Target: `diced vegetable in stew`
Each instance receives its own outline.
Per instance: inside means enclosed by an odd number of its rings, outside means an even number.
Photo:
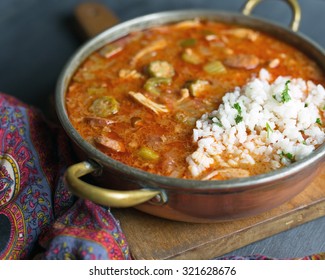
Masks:
[[[153,150],[147,147],[141,147],[138,152],[139,157],[144,160],[153,161],[155,161],[159,159],[159,154],[158,154]]]
[[[166,61],[154,61],[149,64],[148,69],[149,74],[153,77],[166,78],[171,78],[176,74],[172,65]]]
[[[159,95],[161,91],[160,92],[159,86],[162,85],[170,85],[171,83],[171,79],[169,78],[158,77],[154,77],[147,80],[144,85],[144,89],[147,91],[156,95]]]
[[[100,97],[94,100],[92,104],[89,108],[89,111],[95,115],[95,116],[102,117],[106,117],[117,113],[119,109],[119,104],[117,100],[113,97],[109,96],[102,96],[104,97]]]

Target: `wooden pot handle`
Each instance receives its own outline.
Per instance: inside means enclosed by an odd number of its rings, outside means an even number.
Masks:
[[[78,5],[75,9],[75,17],[79,26],[84,34],[85,37],[89,39],[95,36],[105,30],[111,27],[119,22],[118,17],[109,9],[105,6],[99,3],[91,2],[85,2]]]

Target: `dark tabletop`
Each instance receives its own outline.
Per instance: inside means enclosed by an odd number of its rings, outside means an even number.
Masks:
[[[61,70],[69,58],[84,41],[77,35],[73,13],[76,5],[85,1],[75,0],[0,0],[0,91],[17,97],[23,101],[47,111],[48,96],[54,92],[56,82]],[[277,258],[294,258],[321,252],[325,252],[325,217],[324,217],[255,243],[226,255],[243,255],[262,254]],[[103,3],[110,7],[118,17],[122,21],[153,12],[180,9],[198,8],[203,9],[214,9],[239,12],[245,2],[244,0],[184,0],[180,1],[170,0],[104,0],[96,2]],[[320,45],[325,49],[325,0],[299,0],[302,11],[302,19],[299,31]],[[290,9],[283,1],[267,0],[255,9],[254,15],[288,26],[291,18]]]

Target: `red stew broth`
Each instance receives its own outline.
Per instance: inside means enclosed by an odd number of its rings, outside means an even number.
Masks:
[[[192,179],[185,158],[196,150],[196,146],[192,141],[192,131],[198,118],[203,114],[217,108],[223,95],[238,86],[242,86],[262,68],[267,69],[273,77],[281,76],[291,76],[324,84],[323,74],[313,61],[296,49],[266,34],[238,26],[208,21],[191,21],[168,25],[133,33],[112,43],[91,54],[78,69],[70,82],[66,96],[66,105],[69,118],[72,124],[84,139],[94,145],[106,155],[126,164],[156,174],[174,177]],[[146,98],[163,106],[165,111],[157,112],[142,104],[132,96],[129,92],[140,93]],[[265,172],[265,165],[247,167],[252,175]],[[196,88],[192,91],[181,89],[190,88],[197,80],[207,82],[204,86]],[[153,88],[146,84],[153,75],[165,75],[170,76],[153,79]],[[174,75],[163,73],[166,65],[172,67]],[[150,70],[150,63],[159,61],[154,73]],[[212,69],[206,68],[207,63],[217,61],[218,65],[212,64]],[[102,107],[104,103],[109,104],[109,111]]]

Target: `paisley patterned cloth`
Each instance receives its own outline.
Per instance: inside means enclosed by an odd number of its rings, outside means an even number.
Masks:
[[[89,201],[75,198],[68,190],[63,180],[63,173],[67,166],[73,162],[73,154],[67,138],[60,128],[51,123],[47,122],[40,111],[21,102],[13,97],[0,93],[0,238],[0,259],[31,259],[35,257],[45,259],[130,259],[127,242],[118,222],[111,214],[109,209],[94,204]]]

